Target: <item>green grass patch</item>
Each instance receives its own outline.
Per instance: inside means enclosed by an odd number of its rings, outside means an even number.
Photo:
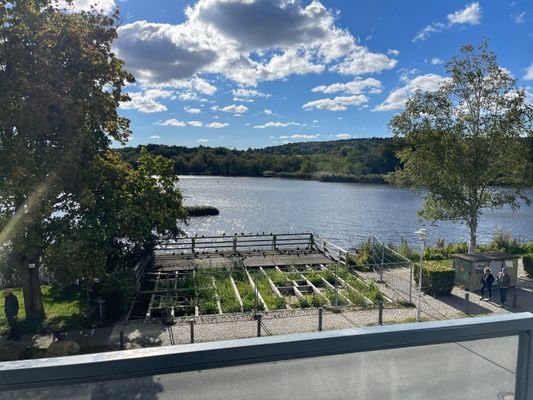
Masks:
[[[46,315],[46,319],[40,323],[35,321],[28,321],[25,319],[24,300],[21,288],[13,288],[12,291],[18,299],[19,303],[19,309],[18,318],[20,331],[24,333],[33,333],[45,327],[51,326],[56,329],[67,330],[77,330],[90,328],[95,326],[96,322],[86,317],[90,309],[85,298],[85,294],[77,287],[68,287],[61,290],[46,285],[42,285],[41,289],[44,307]],[[9,329],[4,312],[4,297],[0,295],[0,333]]]
[[[235,292],[231,283],[229,276],[216,279],[216,284],[223,312],[229,313],[240,312],[241,308],[239,303],[235,295]]]

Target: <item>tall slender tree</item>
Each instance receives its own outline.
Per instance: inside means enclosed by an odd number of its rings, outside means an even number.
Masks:
[[[528,152],[525,137],[532,134],[533,108],[527,101],[525,91],[517,88],[516,82],[507,71],[498,66],[496,57],[488,48],[487,41],[478,46],[465,45],[459,55],[453,58],[445,65],[450,76],[436,92],[417,92],[407,103],[404,111],[393,117],[389,125],[396,138],[405,138],[408,147],[398,153],[403,167],[388,176],[391,182],[419,191],[425,200],[419,214],[422,218],[433,221],[446,220],[465,223],[470,231],[469,253],[475,252],[479,220],[483,210],[498,208],[508,205],[514,210],[520,207],[521,201],[529,202],[524,189],[527,183]]]

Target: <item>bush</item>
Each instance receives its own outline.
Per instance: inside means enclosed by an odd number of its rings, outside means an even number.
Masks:
[[[422,289],[425,293],[433,295],[450,295],[453,288],[455,277],[455,271],[453,267],[435,262],[424,262],[422,273]],[[415,263],[414,270],[414,276],[416,284],[418,285],[419,271],[419,265]]]
[[[133,272],[129,271],[115,271],[106,276],[103,281],[98,295],[106,300],[106,302],[108,315],[110,319],[117,319],[126,313],[135,294],[135,280]]]
[[[533,277],[533,254],[529,254],[524,256],[523,256],[522,260],[524,269],[528,277]]]

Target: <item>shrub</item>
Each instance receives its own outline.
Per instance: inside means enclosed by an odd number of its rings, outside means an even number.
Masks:
[[[523,256],[522,260],[524,269],[528,277],[533,277],[533,254],[529,254],[524,256]]]
[[[422,290],[426,293],[433,295],[449,295],[453,289],[455,277],[455,271],[453,267],[435,262],[424,262],[422,273]],[[414,272],[415,283],[418,285],[419,271],[419,265],[415,263]]]
[[[519,254],[524,252],[523,245],[517,240],[512,237],[512,233],[499,229],[497,229],[493,234],[492,240],[487,247],[488,250],[494,250],[503,252],[511,254]]]
[[[131,301],[134,297],[135,293],[135,280],[133,272],[129,271],[122,271],[118,270],[108,274],[104,279],[102,283],[99,295],[106,300],[108,316],[112,319],[116,319],[123,315],[128,310]]]

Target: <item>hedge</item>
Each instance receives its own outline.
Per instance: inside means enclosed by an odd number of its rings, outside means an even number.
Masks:
[[[533,254],[527,254],[529,255],[524,255],[522,259],[523,261],[523,266],[526,273],[529,278],[533,277]]]
[[[422,290],[426,293],[432,295],[450,295],[453,288],[455,277],[455,271],[453,267],[435,262],[428,261],[430,262],[424,262],[422,273]],[[415,263],[414,272],[413,271],[416,284],[418,285],[419,275],[419,265]]]

